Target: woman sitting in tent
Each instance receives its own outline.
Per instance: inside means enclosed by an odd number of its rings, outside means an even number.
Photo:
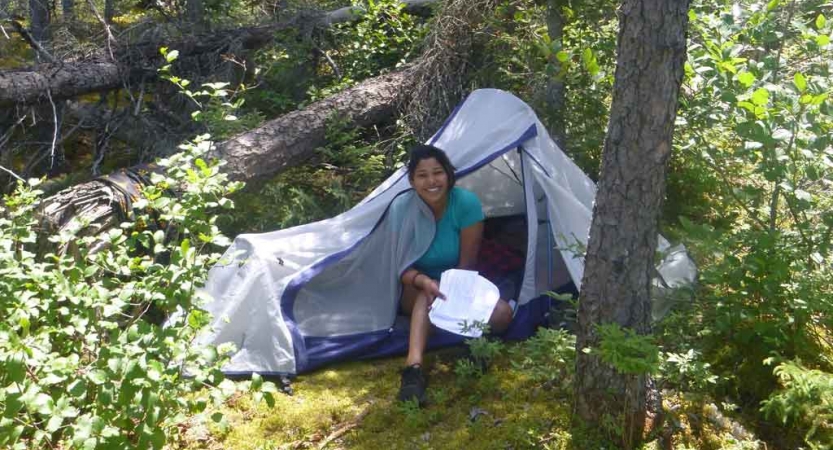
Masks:
[[[430,332],[429,309],[436,298],[444,299],[444,295],[439,290],[439,280],[443,271],[453,268],[471,269],[475,266],[483,232],[483,214],[480,201],[474,193],[455,186],[454,168],[446,154],[438,148],[428,145],[419,145],[412,149],[408,169],[409,180],[415,192],[430,208],[436,220],[436,232],[428,251],[400,276],[403,287],[401,307],[405,314],[410,315],[410,329],[408,353],[398,398],[403,401],[415,399],[422,405],[425,400],[426,380],[422,369],[423,355]],[[512,319],[512,309],[506,301],[499,300],[489,320],[490,330],[499,333],[506,330]]]

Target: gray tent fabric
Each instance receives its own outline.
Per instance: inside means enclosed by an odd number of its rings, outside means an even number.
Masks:
[[[401,290],[400,275],[418,259],[429,248],[435,233],[435,222],[433,214],[425,203],[412,191],[406,191],[393,201],[387,213],[371,234],[346,256],[325,269],[304,285],[295,298],[293,312],[295,320],[302,334],[310,336],[341,336],[388,328],[396,317]],[[341,302],[332,302],[333,298],[341,298]]]
[[[197,345],[232,343],[237,349],[224,369],[227,374],[295,374],[329,361],[367,354],[385,342],[406,339],[394,329],[400,292],[399,275],[430,246],[435,226],[428,207],[412,192],[404,166],[395,172],[356,206],[334,218],[262,234],[244,234],[236,237],[220,264],[212,268],[202,294],[210,299],[204,307],[213,317],[211,329],[199,337]],[[458,184],[480,196],[486,217],[522,216],[527,228],[526,263],[518,297],[519,312],[513,326],[523,318],[533,325],[546,313],[546,305],[536,303],[549,290],[571,280],[579,290],[584,269],[582,248],[586,247],[596,189],[594,182],[559,149],[531,108],[514,95],[496,89],[483,89],[472,92],[428,142],[446,151],[457,171]],[[660,265],[664,286],[679,286],[692,282],[697,272],[686,255],[676,252],[674,265]]]

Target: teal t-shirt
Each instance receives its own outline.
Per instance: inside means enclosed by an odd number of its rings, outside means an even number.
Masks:
[[[427,252],[414,264],[415,268],[433,278],[438,280],[443,271],[455,267],[459,264],[460,244],[460,231],[484,219],[481,202],[475,194],[462,188],[454,187],[449,193],[448,203],[446,209],[441,218],[436,224],[436,232],[433,240]]]

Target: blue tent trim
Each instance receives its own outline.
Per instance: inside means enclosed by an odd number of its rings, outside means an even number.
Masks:
[[[307,365],[302,371],[311,371],[333,363],[357,359],[369,359],[399,355],[407,352],[409,339],[409,327],[406,321],[398,321],[391,329],[338,337],[306,337]],[[533,335],[536,329],[545,322],[550,306],[550,297],[540,296],[519,307],[509,329],[499,337],[505,340],[524,340]],[[429,350],[464,343],[468,338],[436,328],[430,337],[427,347]]]

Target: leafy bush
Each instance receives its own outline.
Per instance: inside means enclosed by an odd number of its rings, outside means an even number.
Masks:
[[[702,393],[710,391],[718,381],[719,377],[713,374],[710,369],[711,365],[703,361],[701,352],[691,349],[684,353],[662,352],[661,356],[660,373],[662,381],[680,391],[688,393]]]
[[[398,68],[417,55],[426,29],[418,22],[418,17],[404,12],[405,3],[394,0],[370,0],[365,2],[354,2],[353,6],[360,18],[357,22],[338,25],[333,29],[333,38],[342,45],[336,50],[337,65],[342,72],[341,76],[354,81],[377,75],[382,71]]]
[[[459,377],[458,382],[463,384],[468,382],[469,379],[482,377],[485,373],[488,367],[504,348],[502,342],[488,337],[489,329],[489,325],[481,322],[476,322],[469,324],[464,321],[462,324],[462,329],[463,333],[468,333],[474,330],[478,329],[483,333],[479,337],[467,340],[465,343],[468,347],[469,353],[469,357],[455,361],[454,371]]]
[[[691,41],[678,123],[677,146],[689,173],[677,194],[684,200],[678,211],[696,219],[680,219],[690,245],[700,257],[702,289],[697,307],[688,312],[697,336],[689,344],[701,351],[704,359],[720,378],[714,393],[737,403],[751,413],[785,381],[764,361],[804,361],[808,366],[829,374],[833,368],[828,337],[833,330],[830,277],[831,235],[833,228],[833,151],[830,146],[833,117],[829,96],[833,80],[829,71],[831,26],[817,3],[796,4],[775,0],[742,2],[739,8],[728,5],[716,10],[712,4],[696,3],[690,13]],[[792,435],[806,435],[807,422],[793,421],[789,430],[763,426],[759,431],[769,438],[790,441],[784,447],[799,445]],[[806,401],[806,397],[794,396],[796,402]]]
[[[226,196],[240,187],[219,172],[220,163],[201,160],[210,143],[202,141],[161,162],[166,174],[151,174],[152,185],[144,189],[145,198],[135,203],[136,219],[98,236],[82,236],[80,222],[48,238],[54,247],[46,254],[36,254],[37,210],[41,194],[34,183],[20,184],[14,194],[5,198],[0,213],[0,383],[0,446],[7,448],[160,448],[175,437],[186,414],[197,413],[218,402],[237,388],[218,371],[229,348],[195,347],[193,341],[210,319],[202,308],[198,288],[204,283],[208,269],[221,255],[215,251],[228,242],[214,223],[216,208],[232,208]],[[253,388],[269,392],[275,387],[255,380]],[[174,318],[163,327],[161,319],[175,313]]]
[[[639,335],[630,328],[624,328],[614,323],[598,325],[599,341],[598,349],[591,349],[592,352],[597,353],[600,358],[619,372],[625,374],[652,374],[658,371],[659,365],[659,350],[654,341],[653,336],[647,336]]]
[[[540,328],[535,335],[515,348],[512,363],[513,368],[522,372],[536,382],[551,382],[555,380],[566,386],[572,379],[575,367],[575,349],[576,337],[563,329]]]
[[[763,402],[762,411],[769,417],[775,417],[781,420],[783,424],[796,423],[803,429],[807,430],[804,439],[812,449],[828,449],[833,448],[833,375],[822,371],[807,368],[795,361],[788,361],[778,365],[774,372],[783,388]]]

